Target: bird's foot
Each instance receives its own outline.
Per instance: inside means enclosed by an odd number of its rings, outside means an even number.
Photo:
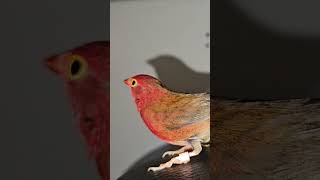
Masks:
[[[188,145],[186,146],[185,146],[179,149],[180,150],[173,151],[169,151],[165,152],[162,156],[162,158],[166,157],[168,155],[169,156],[178,155],[187,151],[187,150],[191,150],[192,148],[192,146]]]
[[[179,154],[179,156],[173,158],[169,161],[165,163],[161,164],[157,167],[150,167],[149,166],[148,171],[153,171],[153,172],[162,170],[166,168],[170,168],[173,164],[185,164],[189,162],[190,161],[190,157],[188,152],[184,152],[184,153]]]
[[[174,151],[169,151],[165,152],[162,156],[162,158],[165,158],[167,156],[171,156],[176,155],[183,152],[179,151],[181,150],[178,150]]]

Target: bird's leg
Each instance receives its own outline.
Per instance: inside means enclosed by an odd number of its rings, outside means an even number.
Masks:
[[[193,140],[195,141],[191,141],[191,144],[193,148],[193,151],[189,152],[189,156],[191,157],[196,156],[202,151],[202,146],[200,141]]]
[[[201,142],[197,140],[195,140],[190,142],[191,146],[188,147],[192,147],[193,151],[189,152],[183,152],[179,154],[179,156],[173,158],[169,161],[165,163],[159,165],[161,166],[158,167],[152,167],[148,168],[148,171],[158,171],[162,170],[166,168],[170,168],[173,164],[185,164],[189,162],[190,161],[190,157],[197,156],[202,150]],[[178,150],[178,151],[184,148],[184,147]],[[189,146],[184,146],[187,147]]]
[[[190,161],[190,157],[188,152],[184,152],[180,154],[179,155],[179,156],[173,158],[169,161],[165,163],[161,164],[157,167],[150,167],[149,166],[148,171],[158,171],[162,170],[166,168],[170,168],[173,164],[185,164],[189,162]]]
[[[189,150],[192,150],[192,146],[191,145],[187,145],[175,151],[168,151],[163,154],[162,157],[163,158],[168,155],[171,156],[180,154]]]

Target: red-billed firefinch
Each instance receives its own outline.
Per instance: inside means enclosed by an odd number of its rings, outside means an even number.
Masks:
[[[90,155],[95,158],[98,170],[102,178],[105,180],[109,179],[109,127],[109,63],[110,65],[109,56],[109,42],[102,42],[92,42],[65,52],[61,54],[50,57],[46,61],[47,66],[64,80],[66,90],[70,98],[75,118],[79,124],[81,132],[85,139],[89,149]]]
[[[189,162],[190,157],[198,155],[202,150],[202,145],[210,141],[210,95],[205,93],[193,94],[178,93],[168,90],[160,81],[153,77],[148,75],[137,75],[124,81],[126,85],[130,88],[138,110],[144,122],[151,132],[163,141],[173,145],[183,146],[182,148],[176,151],[169,151],[164,153],[163,157],[167,155],[180,155],[157,167],[151,167],[147,170],[156,171],[173,166],[171,164],[180,164]]]

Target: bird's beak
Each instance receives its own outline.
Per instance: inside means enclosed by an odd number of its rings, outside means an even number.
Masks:
[[[54,57],[47,58],[45,61],[45,66],[47,67],[53,72],[58,74],[59,72],[59,70],[57,66],[56,60],[56,56],[52,56]]]
[[[127,80],[126,78],[123,82],[128,86],[129,86],[129,81],[128,83],[129,77]]]

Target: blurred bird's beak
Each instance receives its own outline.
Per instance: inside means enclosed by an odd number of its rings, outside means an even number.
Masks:
[[[53,72],[58,74],[59,72],[56,61],[56,56],[52,57],[51,57],[45,60],[45,66],[47,67]]]

